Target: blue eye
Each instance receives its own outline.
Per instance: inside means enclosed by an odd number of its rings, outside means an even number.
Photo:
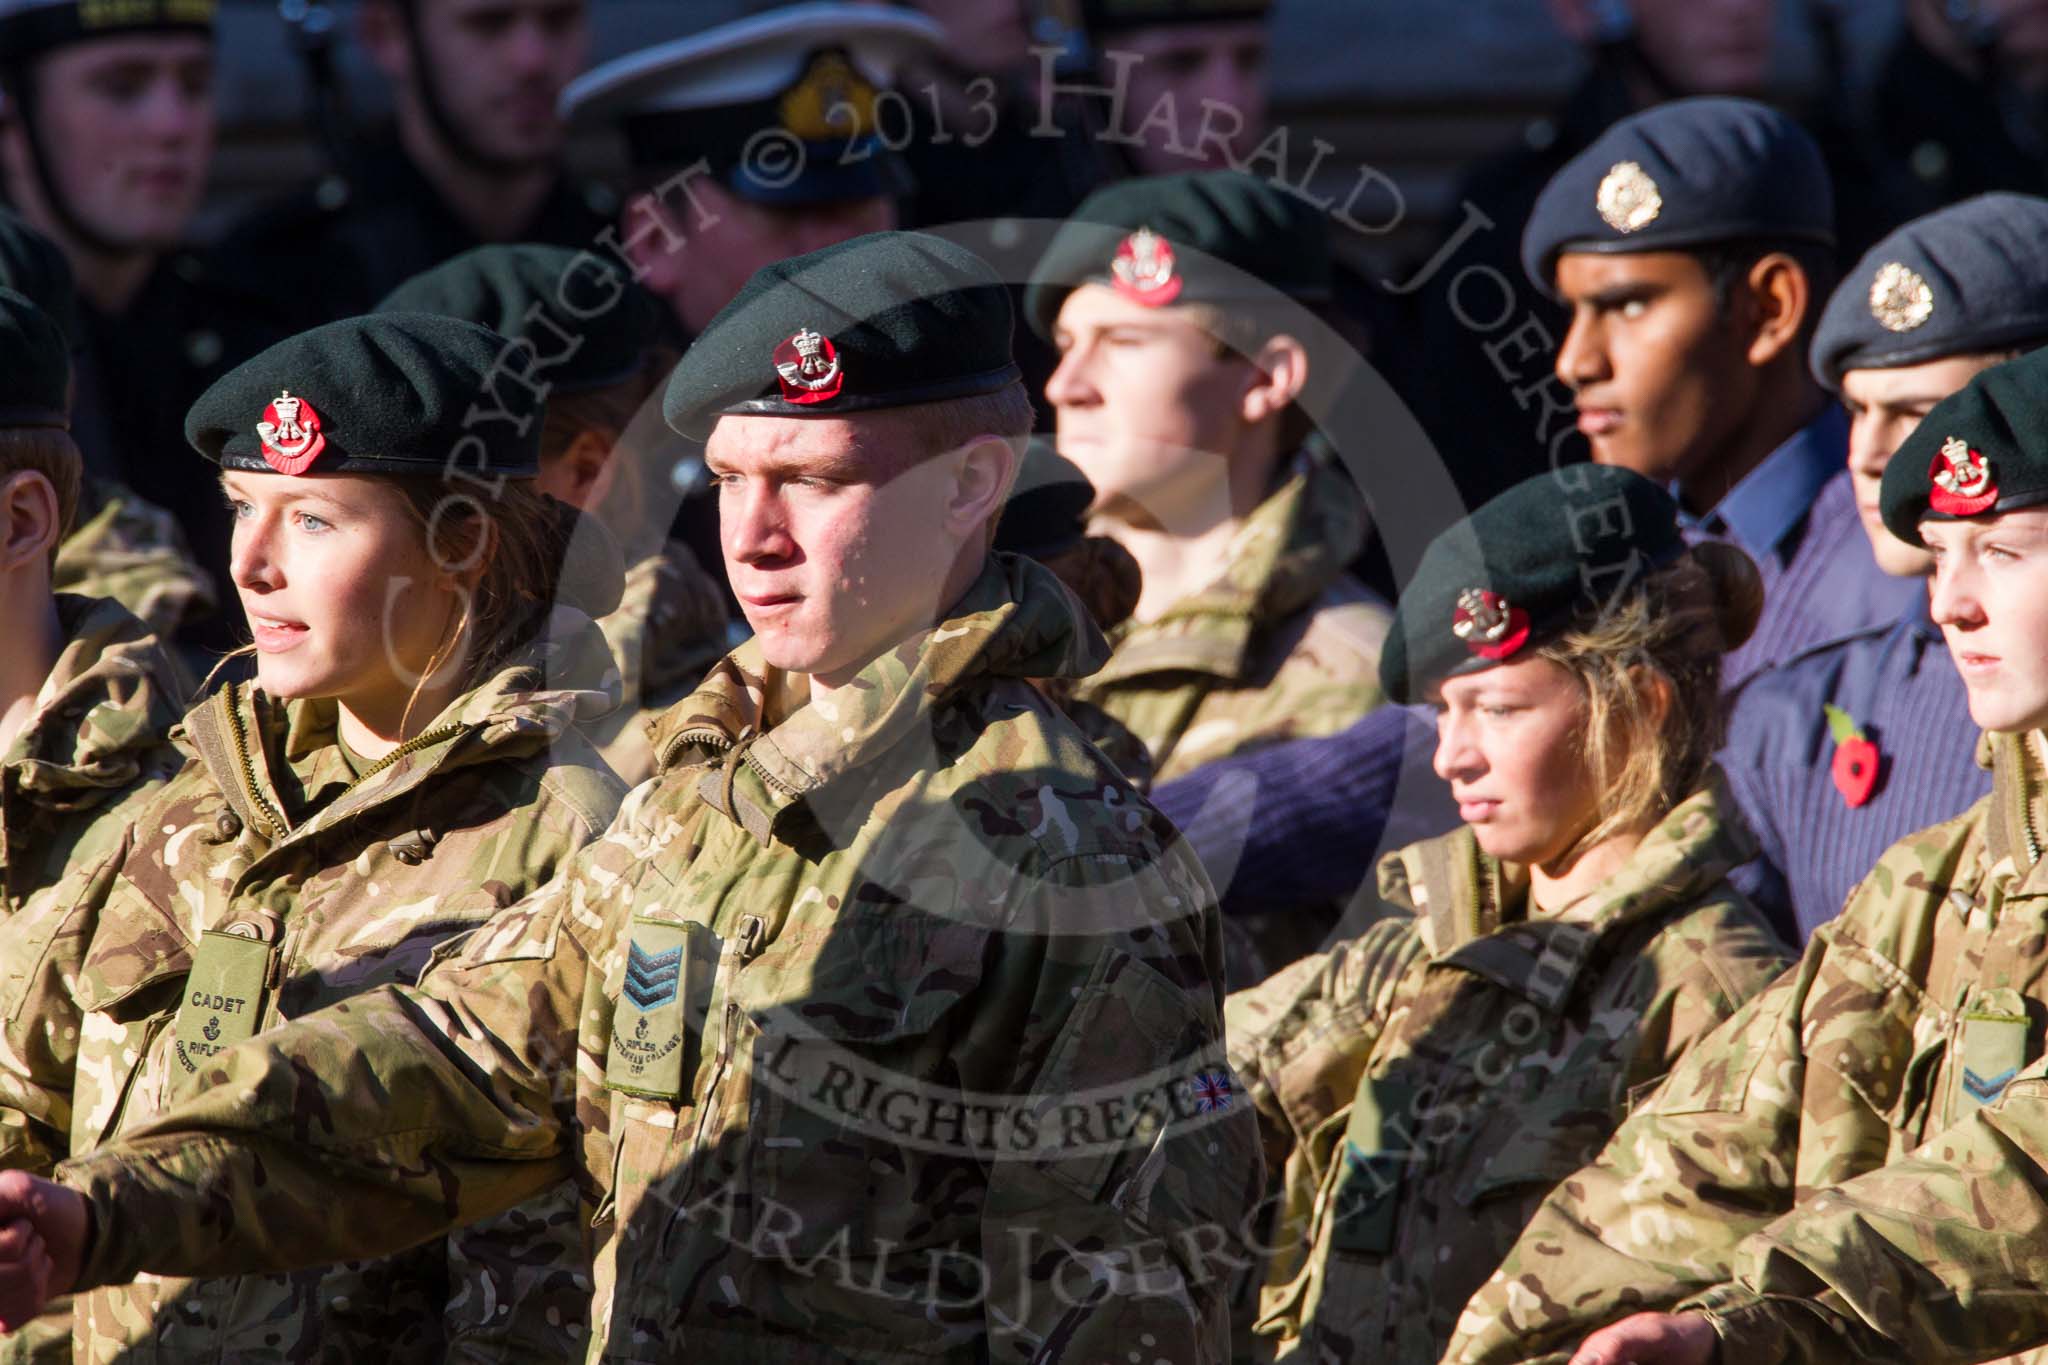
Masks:
[[[302,528],[313,533],[322,533],[333,529],[332,523],[314,514],[302,512],[297,515]]]

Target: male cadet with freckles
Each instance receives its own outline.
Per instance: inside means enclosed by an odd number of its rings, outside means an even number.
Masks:
[[[945,32],[927,16],[876,4],[822,2],[779,7],[608,61],[571,84],[562,97],[563,113],[575,125],[609,125],[622,139],[629,169],[628,197],[618,220],[593,247],[614,253],[631,268],[636,280],[669,303],[681,339],[695,338],[755,272],[779,261],[897,225],[895,197],[910,188],[904,164],[881,135],[876,102],[908,61],[941,50]]]
[[[1744,1365],[1748,1362],[2038,1362],[2047,1343],[2048,1081],[2043,1079],[2048,953],[2039,910],[2048,897],[2048,763],[2048,350],[1987,369],[1933,407],[1899,446],[1883,475],[1879,507],[1889,532],[1932,556],[1931,611],[1962,677],[1994,785],[1967,812],[1895,842],[1833,920],[1814,932],[1800,962],[1700,1044],[1616,1132],[1597,1159],[1556,1188],[1496,1273],[1467,1306],[1447,1362],[1575,1361],[1575,1365]]]
[[[116,479],[149,503],[171,513],[217,586],[228,583],[229,519],[216,489],[189,477],[182,439],[184,415],[196,397],[226,370],[283,334],[280,302],[225,254],[187,248],[182,240],[201,201],[215,144],[215,49],[213,0],[142,0],[114,5],[82,0],[0,0],[0,199],[62,250],[76,282],[78,332],[73,435],[91,477]],[[213,629],[196,637],[226,648],[227,633]]]
[[[154,1274],[317,1265],[409,1246],[573,1177],[597,1206],[592,1361],[1042,1361],[1227,1359],[1224,1253],[1255,1199],[1261,1165],[1251,1118],[1221,1060],[1221,950],[1211,890],[1173,832],[1032,684],[1092,671],[1108,651],[1072,594],[1034,561],[988,552],[1032,417],[1011,353],[1008,290],[985,262],[939,239],[888,232],[788,261],[758,274],[679,365],[664,398],[668,421],[705,448],[718,485],[727,569],[755,632],[660,722],[659,771],[562,875],[437,959],[416,987],[372,990],[217,1054],[206,1091],[61,1171],[75,1186],[0,1174],[0,1324],[21,1324],[48,1292]]]
[[[1959,813],[1990,790],[1991,776],[1977,763],[1967,693],[1921,595],[1917,593],[1903,616],[1807,651],[1755,677],[1734,705],[1722,766],[1760,844],[1768,876],[1753,897],[1775,912],[1790,912],[1802,940],[1841,909],[1844,899],[1892,843],[1917,829]],[[2048,200],[2001,193],[1976,198],[1905,225],[1875,245],[1840,284],[1822,316],[1810,355],[1815,376],[1844,403],[1850,418],[1849,469],[1859,514],[1880,569],[1902,578],[1924,579],[1933,567],[1927,552],[1893,537],[1881,521],[1879,489],[1892,453],[1934,405],[1988,368],[2048,339]]]
[[[356,9],[357,41],[390,87],[391,119],[342,150],[339,164],[313,183],[257,208],[231,229],[224,246],[293,309],[300,328],[363,313],[402,281],[464,251],[489,242],[526,241],[580,248],[591,246],[610,223],[616,199],[605,187],[571,177],[561,164],[567,132],[556,106],[564,87],[586,65],[589,40],[588,0],[367,0]]]
[[[1763,573],[1767,604],[1754,636],[1724,663],[1724,691],[1735,692],[1756,670],[1847,632],[1896,620],[1918,587],[1880,572],[1859,523],[1845,459],[1845,421],[1807,370],[1807,345],[1832,276],[1833,207],[1827,171],[1812,139],[1787,116],[1748,99],[1698,98],[1666,104],[1620,122],[1562,169],[1545,188],[1523,234],[1523,263],[1532,282],[1562,300],[1572,316],[1556,356],[1556,374],[1571,391],[1595,462],[1625,466],[1673,488],[1687,516],[1689,536],[1728,540],[1747,551]]]

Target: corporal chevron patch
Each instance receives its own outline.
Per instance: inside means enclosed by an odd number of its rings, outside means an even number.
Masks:
[[[651,1010],[675,999],[679,986],[683,964],[684,949],[680,946],[661,953],[647,953],[637,942],[630,944],[622,990],[625,997],[640,1010]]]
[[[1980,1103],[1988,1105],[1995,1101],[2009,1082],[2016,1076],[2018,1068],[2014,1067],[2008,1068],[1989,1078],[1980,1077],[1972,1070],[1966,1067],[1962,1079],[1966,1092]]]

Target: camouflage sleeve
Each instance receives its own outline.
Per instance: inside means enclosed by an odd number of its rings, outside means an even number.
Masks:
[[[20,1169],[44,1176],[69,1153],[74,1096],[84,1014],[73,991],[100,906],[104,903],[129,842],[125,836],[106,856],[89,866],[72,870],[50,896],[39,898],[35,907],[0,921],[0,1169]]]
[[[1737,1244],[1793,1205],[1805,1059],[1800,1032],[1801,1011],[1826,942],[1817,937],[1804,960],[1692,1047],[1659,1089],[1618,1128],[1594,1163],[1573,1175],[1550,1195],[1503,1262],[1467,1305],[1445,1356],[1446,1365],[1531,1361],[1564,1362],[1583,1335],[1632,1312],[1668,1306],[1726,1279]]]
[[[1426,954],[1411,917],[1382,919],[1355,938],[1290,965],[1261,984],[1232,994],[1226,1001],[1224,1019],[1231,1067],[1257,1114],[1268,1175],[1278,1173],[1291,1150],[1305,1142],[1323,1121],[1351,1103],[1364,1065],[1385,1022],[1392,994],[1407,970]]]
[[[604,840],[584,850],[564,876],[468,935],[413,988],[380,988],[294,1021],[222,1053],[203,1090],[115,1142],[60,1168],[60,1177],[87,1195],[99,1230],[80,1287],[126,1282],[142,1272],[205,1276],[284,1270],[390,1254],[526,1200],[558,1181],[591,1170],[591,1148],[605,1128],[578,1104],[578,1029],[602,984],[589,949],[608,929],[588,907],[590,859],[613,852]]]
[[[75,530],[60,544],[51,582],[54,591],[113,598],[148,625],[161,638],[168,639],[183,622],[205,615],[217,605],[214,584],[192,555],[175,517],[117,484],[93,478],[82,489]]]
[[[1818,1194],[1742,1243],[1734,1255],[1730,1282],[1697,1295],[1681,1306],[1707,1312],[1720,1334],[1722,1361],[1842,1362],[1894,1361],[1941,1365],[2001,1357],[2048,1340],[2048,1131],[2048,1078],[2038,1074],[2012,1081],[1999,1103],[1944,1132],[1910,1155]]]
[[[1003,968],[1037,976],[1020,1040],[1012,1032],[1007,1090],[1038,1116],[1036,1146],[994,1165],[982,1218],[990,1285],[985,1311],[992,1358],[1092,1364],[1142,1351],[1145,1359],[1219,1363],[1229,1359],[1228,1273],[1209,1258],[1225,1259],[1259,1183],[1260,1165],[1252,1115],[1234,1096],[1220,1044],[1220,939],[1212,892],[1199,868],[1177,852],[1157,866],[1132,866],[1127,860],[1069,859],[1046,877],[1039,895],[1064,898],[1063,922],[1090,899],[1119,902],[1125,922],[1142,906],[1138,927],[1086,938],[1057,935],[1042,941],[1036,960]],[[974,1027],[998,1047],[1002,1021],[983,1020]]]

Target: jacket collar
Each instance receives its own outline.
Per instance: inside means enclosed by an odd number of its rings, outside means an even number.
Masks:
[[[1025,558],[995,554],[944,620],[880,655],[829,697],[811,698],[807,677],[770,667],[752,640],[717,663],[698,689],[663,715],[653,728],[660,766],[709,766],[698,785],[707,803],[767,844],[784,812],[827,786],[872,765],[913,735],[931,733],[926,722],[933,712],[976,684],[997,678],[1054,679],[1085,676],[1101,665],[1109,649],[1076,600],[1048,570]]]
[[[1473,972],[1553,1013],[1568,1003],[1587,964],[1617,935],[1653,917],[1686,908],[1709,894],[1734,869],[1755,855],[1754,839],[1739,819],[1718,769],[1711,769],[1705,783],[1653,828],[1614,877],[1556,914],[1533,921],[1525,917],[1529,881],[1526,869],[1485,856],[1468,826],[1393,854],[1380,863],[1382,898],[1424,914],[1422,935],[1436,965]]]

